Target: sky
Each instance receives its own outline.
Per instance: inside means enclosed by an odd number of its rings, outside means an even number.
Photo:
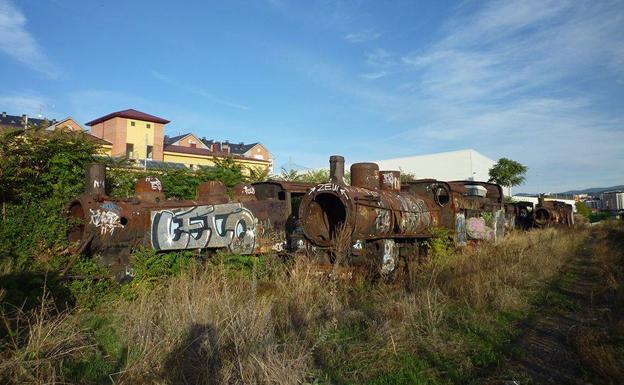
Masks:
[[[329,155],[340,154],[350,163],[472,148],[495,160],[505,156],[528,166],[526,182],[515,191],[550,192],[624,184],[624,1],[391,1],[217,1],[99,0],[0,0],[0,110],[15,115],[27,114],[59,119],[70,116],[83,123],[114,111],[132,108],[171,120],[166,129],[168,135],[190,132],[218,140],[261,142],[272,152],[277,168],[291,164],[310,168],[327,167]]]

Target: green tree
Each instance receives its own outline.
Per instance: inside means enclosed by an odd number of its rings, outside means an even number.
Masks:
[[[592,212],[590,208],[586,206],[583,202],[576,202],[575,204],[578,215],[579,214],[588,219],[590,219]]]
[[[283,167],[281,172],[277,178],[278,179],[285,181],[301,181],[302,177],[302,175],[296,170],[292,169],[288,169],[288,170],[284,168]]]
[[[525,174],[528,168],[520,163],[510,159],[502,158],[489,170],[489,182],[493,182],[503,186],[511,187],[519,185],[525,181]]]

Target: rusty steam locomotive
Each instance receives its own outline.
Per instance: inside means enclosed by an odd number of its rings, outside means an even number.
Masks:
[[[330,181],[319,185],[280,181],[236,185],[232,198],[227,195],[225,186],[219,181],[204,182],[198,186],[196,200],[166,200],[160,181],[154,176],[139,180],[135,188],[135,197],[124,199],[110,197],[105,194],[105,167],[101,164],[91,164],[87,170],[87,185],[85,193],[68,204],[66,213],[72,224],[68,237],[80,253],[94,256],[103,264],[109,266],[119,278],[131,273],[129,258],[133,249],[144,246],[158,251],[191,250],[207,253],[223,250],[244,254],[301,251],[332,262],[341,256],[350,265],[368,265],[383,273],[391,273],[404,261],[416,258],[423,253],[423,241],[431,238],[436,228],[448,229],[458,246],[473,241],[496,241],[502,238],[507,228],[543,227],[558,224],[570,226],[573,220],[571,207],[557,202],[544,202],[542,198],[536,208],[525,203],[505,205],[501,186],[492,183],[471,181],[446,182],[426,178],[401,184],[400,171],[380,171],[375,163],[358,163],[351,165],[351,185],[344,182],[344,157],[333,155],[330,159]]]

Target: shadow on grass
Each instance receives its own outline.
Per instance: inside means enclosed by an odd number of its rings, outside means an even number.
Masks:
[[[218,336],[215,328],[208,324],[194,324],[189,329],[179,346],[170,353],[165,362],[163,377],[171,384],[216,384],[220,383],[219,372],[220,374],[221,361],[218,344]]]

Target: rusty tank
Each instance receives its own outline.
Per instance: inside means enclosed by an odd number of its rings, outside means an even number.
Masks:
[[[538,203],[535,209],[533,217],[533,225],[538,228],[553,227],[572,227],[574,224],[574,218],[572,205],[557,201],[546,201],[544,196],[540,194]]]
[[[134,197],[125,199],[107,196],[105,190],[106,170],[104,164],[92,164],[86,170],[86,192],[66,206],[66,214],[70,222],[69,241],[74,242],[79,253],[93,255],[103,264],[111,267],[115,274],[129,274],[129,257],[132,251],[140,247],[150,248],[159,251],[190,250],[225,250],[241,254],[252,254],[283,250],[286,240],[284,231],[289,211],[286,200],[257,200],[254,186],[246,184],[235,186],[232,199],[228,197],[225,186],[219,181],[210,181],[199,184],[195,200],[166,200],[161,181],[154,175],[137,180]]]
[[[335,155],[330,158],[330,182],[318,185],[308,191],[301,203],[299,215],[302,221],[304,234],[315,251],[324,251],[330,262],[340,258],[346,258],[348,263],[372,266],[385,274],[396,270],[399,266],[420,257],[424,241],[432,236],[432,229],[439,227],[447,228],[454,234],[458,244],[465,244],[468,238],[494,240],[502,237],[504,230],[504,212],[501,186],[489,183],[469,181],[444,182],[431,179],[412,181],[402,185],[399,170],[380,170],[376,163],[356,163],[351,166],[351,185],[344,183],[344,157]]]

